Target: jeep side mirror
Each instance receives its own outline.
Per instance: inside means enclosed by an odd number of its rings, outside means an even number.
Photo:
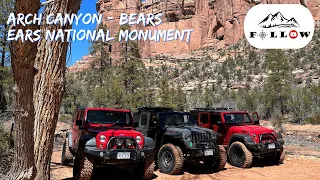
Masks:
[[[79,126],[79,128],[82,128],[82,124],[83,126],[82,121],[83,120],[76,120],[76,126]]]

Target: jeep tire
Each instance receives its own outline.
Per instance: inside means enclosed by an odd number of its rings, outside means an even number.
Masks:
[[[70,151],[69,149],[68,138],[66,138],[64,143],[63,145],[61,157],[61,161],[62,165],[69,165],[70,161],[71,163],[73,159],[73,156]]]
[[[251,167],[253,158],[251,153],[242,142],[240,142],[236,141],[238,142],[233,142],[229,148],[228,149],[228,154],[230,162],[231,165],[242,168],[247,168]]]
[[[281,164],[282,164],[285,159],[285,151],[284,150],[280,152],[276,152],[274,158],[274,164],[278,164],[276,165]]]
[[[183,161],[184,161],[182,152],[180,148],[175,146],[172,144],[164,144],[160,149],[158,155],[158,166],[160,170],[160,172],[171,175],[175,175],[180,173],[182,170],[183,165]]]
[[[227,154],[225,148],[223,146],[219,145],[219,154],[217,160],[215,161],[209,159],[202,161],[204,162],[204,166],[208,169],[216,171],[216,172],[221,170],[224,169],[225,166],[227,161]]]
[[[92,175],[93,167],[93,163],[88,160],[85,156],[84,151],[83,153],[83,148],[79,147],[79,148],[76,154],[73,167],[73,179],[78,180],[90,180]]]
[[[154,157],[148,157],[143,161],[144,162],[140,164],[138,168],[138,178],[141,179],[147,180],[152,179],[154,170],[155,170],[155,164]]]

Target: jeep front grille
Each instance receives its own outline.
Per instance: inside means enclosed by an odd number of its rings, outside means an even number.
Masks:
[[[211,140],[210,135],[209,133],[192,133],[192,143],[195,143],[203,141],[209,141]]]
[[[276,142],[276,137],[272,134],[261,134],[260,137],[260,143],[275,142]]]

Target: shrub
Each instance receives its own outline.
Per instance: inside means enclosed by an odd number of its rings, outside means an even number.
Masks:
[[[4,174],[10,170],[11,166],[11,162],[13,162],[13,152],[12,148],[11,148],[9,143],[10,141],[10,137],[9,133],[4,130],[2,124],[0,124],[0,174]]]
[[[316,116],[306,118],[304,121],[304,123],[309,124],[315,125],[319,125],[320,123],[320,115],[316,115]]]
[[[59,121],[62,122],[70,124],[72,121],[72,115],[68,114],[61,114],[59,118]]]

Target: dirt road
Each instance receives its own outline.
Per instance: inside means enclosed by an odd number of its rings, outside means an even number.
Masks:
[[[318,158],[303,156],[295,156],[289,155],[284,163],[278,166],[273,166],[255,167],[248,169],[241,169],[228,165],[226,166],[225,170],[221,171],[217,173],[207,172],[201,171],[201,167],[198,167],[198,165],[191,164],[187,164],[184,169],[184,173],[180,175],[172,176],[163,174],[158,171],[154,172],[154,178],[158,180],[187,180],[196,179],[203,180],[218,179],[225,180],[234,179],[249,180],[253,179],[266,180],[274,179],[281,180],[303,180],[301,179],[310,180],[314,180],[319,179],[320,165],[320,159]],[[72,167],[61,166],[60,161],[60,151],[53,152],[52,161],[52,179],[63,180],[72,180]],[[109,179],[126,180],[132,179],[132,172],[128,169],[123,169],[105,168],[98,171],[99,177],[96,179],[102,179],[106,180]]]

